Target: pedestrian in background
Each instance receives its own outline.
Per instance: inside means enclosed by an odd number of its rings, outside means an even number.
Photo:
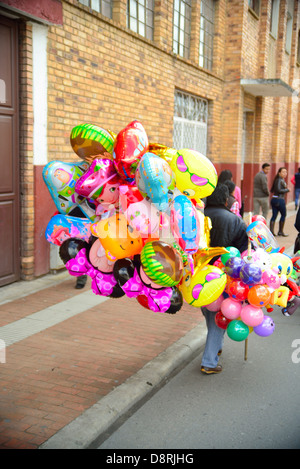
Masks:
[[[239,205],[237,200],[234,196],[235,188],[236,187],[235,183],[231,180],[227,180],[223,183],[228,187],[229,193],[228,201],[227,203],[227,207],[230,211],[234,213],[238,216],[241,217],[240,211],[239,209]]]
[[[295,175],[291,178],[291,182],[294,184],[295,188],[295,210],[299,209],[298,208],[298,205],[300,193],[300,168],[298,168],[298,172],[294,174]]]
[[[234,196],[237,201],[238,201],[238,205],[241,216],[243,217],[244,207],[244,206],[241,195],[241,188],[236,185],[235,184]],[[218,177],[218,183],[222,184],[226,181],[228,180],[233,181],[233,176],[231,171],[227,169],[222,171]]]
[[[238,217],[227,208],[229,193],[228,187],[224,184],[218,183],[213,193],[207,197],[206,204],[204,211],[205,216],[210,218],[212,225],[210,232],[210,247],[227,247],[231,246],[235,247],[241,252],[245,251],[248,247],[248,238],[246,230],[246,225],[242,218]],[[201,309],[205,318],[208,332],[204,351],[201,364],[201,372],[205,374],[213,374],[222,372],[222,366],[218,364],[220,355],[222,351],[225,330],[216,325],[215,320],[216,312],[211,311],[204,305]],[[214,260],[213,258],[210,263],[212,264]]]
[[[267,175],[270,170],[270,163],[264,163],[261,170],[255,175],[253,183],[253,211],[254,215],[260,215],[260,208],[262,211],[262,216],[267,220],[268,213],[269,209],[269,197],[270,193],[268,188],[268,184]]]
[[[280,213],[281,217],[279,221],[279,227],[278,236],[289,236],[283,233],[286,216],[286,206],[285,197],[289,190],[286,183],[285,179],[287,178],[287,169],[283,167],[280,167],[275,177],[271,188],[271,192],[273,195],[271,200],[272,216],[270,222],[270,229],[271,233],[275,236],[275,224],[278,213]]]

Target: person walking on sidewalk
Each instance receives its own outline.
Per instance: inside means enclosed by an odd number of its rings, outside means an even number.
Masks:
[[[271,188],[271,192],[273,195],[271,201],[272,212],[272,216],[270,222],[270,229],[271,233],[275,236],[275,224],[278,213],[280,213],[281,217],[279,221],[279,227],[278,236],[289,236],[283,233],[286,216],[286,206],[285,197],[289,190],[286,183],[285,179],[287,178],[287,169],[283,167],[280,167],[275,177]]]
[[[260,207],[262,210],[262,216],[267,220],[268,213],[269,207],[269,197],[270,193],[268,188],[268,184],[267,175],[270,169],[270,164],[265,162],[262,166],[262,170],[257,173],[254,178],[253,187],[253,211],[254,215],[260,215]]]
[[[207,197],[206,204],[204,211],[205,216],[210,218],[212,225],[210,232],[210,247],[235,247],[241,252],[245,251],[248,247],[248,238],[246,230],[246,225],[242,218],[237,216],[229,210],[227,206],[229,195],[229,191],[227,185],[218,183],[213,193]],[[222,372],[222,366],[218,364],[220,354],[222,350],[225,330],[216,325],[215,320],[216,312],[212,312],[205,305],[201,309],[206,321],[208,332],[204,351],[201,364],[201,372],[205,374],[213,374]],[[215,259],[213,259],[209,262],[212,264]]]

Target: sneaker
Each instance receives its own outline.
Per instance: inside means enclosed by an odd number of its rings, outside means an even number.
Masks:
[[[216,374],[222,372],[222,367],[221,365],[217,365],[215,368],[211,368],[203,366],[201,367],[201,371],[202,373],[207,375],[212,374]]]
[[[80,289],[84,288],[85,285],[87,281],[87,276],[85,275],[81,276],[79,276],[76,281],[75,289]]]

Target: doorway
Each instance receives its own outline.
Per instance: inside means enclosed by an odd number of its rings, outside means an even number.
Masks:
[[[18,28],[18,23],[5,17],[0,16],[0,143],[0,165],[1,169],[0,174],[0,286],[6,285],[14,282],[20,280],[20,263],[19,218],[20,214],[19,187],[19,155],[18,132]]]

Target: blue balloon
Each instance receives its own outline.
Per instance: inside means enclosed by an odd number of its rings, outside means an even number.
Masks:
[[[240,279],[247,285],[254,285],[260,282],[262,275],[262,271],[260,267],[253,263],[245,263],[243,267],[241,268],[240,273]]]
[[[188,253],[196,253],[199,248],[199,220],[196,213],[196,210],[190,199],[184,195],[177,195],[172,202],[171,217],[171,225],[173,233],[178,243],[183,250]]]
[[[152,153],[148,152],[143,155],[138,166],[136,178],[137,186],[142,195],[146,194],[154,205],[161,211],[166,211],[169,206],[169,201],[168,192],[174,181],[172,170],[166,161]]]

